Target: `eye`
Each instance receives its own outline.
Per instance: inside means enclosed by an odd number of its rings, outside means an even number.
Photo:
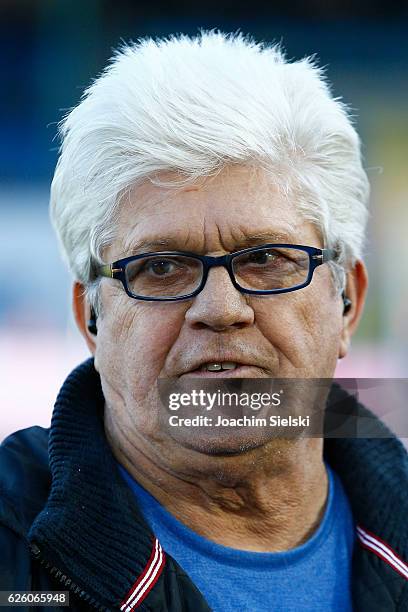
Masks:
[[[269,250],[264,250],[260,251],[257,251],[250,253],[244,258],[239,263],[247,264],[251,264],[266,265],[274,263],[282,257],[280,254],[275,251]]]
[[[268,251],[261,251],[252,253],[249,259],[250,262],[261,264],[266,264],[271,262],[275,260],[279,257],[276,252]]]
[[[158,276],[162,276],[170,273],[174,271],[176,267],[175,263],[173,261],[162,259],[164,260],[157,260],[148,262],[144,265],[146,270],[154,275]]]

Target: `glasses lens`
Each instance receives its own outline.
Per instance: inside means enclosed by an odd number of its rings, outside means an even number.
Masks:
[[[287,289],[296,287],[305,283],[309,274],[309,258],[308,253],[300,249],[290,248],[264,248],[244,254],[238,256],[233,259],[233,269],[236,281],[242,288],[254,290],[268,290]]]
[[[166,255],[154,255],[135,260],[128,263],[126,267],[126,278],[129,291],[135,296],[159,298],[169,298],[185,296],[190,294],[198,288],[202,278],[203,269],[200,260],[186,256]]]

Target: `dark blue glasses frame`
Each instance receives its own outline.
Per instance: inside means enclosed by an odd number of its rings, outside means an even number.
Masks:
[[[249,248],[218,257],[204,256],[189,252],[179,251],[165,251],[144,253],[128,257],[96,268],[96,276],[113,278],[121,281],[125,291],[129,297],[146,301],[179,301],[194,297],[201,292],[204,287],[208,277],[209,270],[214,267],[221,266],[227,270],[233,285],[241,293],[257,295],[268,295],[291,292],[301,289],[310,284],[315,268],[336,258],[336,253],[335,249],[323,249],[307,246],[294,244],[274,243]],[[186,256],[201,261],[203,268],[202,279],[198,287],[192,292],[186,295],[171,297],[149,297],[136,295],[129,290],[125,270],[128,263],[147,257],[148,256]],[[288,248],[301,250],[307,253],[309,257],[309,269],[307,279],[301,284],[293,287],[268,290],[254,290],[242,287],[236,281],[233,269],[233,260],[237,257],[249,253],[260,251],[269,248]]]

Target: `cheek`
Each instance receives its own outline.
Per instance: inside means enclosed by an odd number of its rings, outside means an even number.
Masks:
[[[267,300],[260,300],[256,307],[256,317],[257,325],[262,334],[273,346],[278,353],[281,375],[285,377],[331,377],[333,373],[337,362],[341,329],[341,319],[339,315],[337,303],[326,290],[324,301],[318,287],[310,286],[302,291],[274,296],[270,298],[272,302],[268,304]]]
[[[149,381],[158,378],[163,368],[166,357],[179,336],[184,318],[180,310],[166,304],[143,304],[138,308],[134,309],[129,315],[129,323],[122,332],[119,341],[122,345],[127,347],[127,351],[132,357],[128,362],[134,372],[136,367],[138,372],[143,373]]]
[[[304,365],[309,377],[320,378],[332,377],[336,368],[339,351],[339,345],[342,328],[342,319],[338,304],[338,300],[331,289],[331,285],[327,286],[323,284],[316,283],[305,296],[300,296],[298,307],[298,323],[297,334],[301,335],[303,329],[303,344],[305,355],[303,359]]]
[[[292,294],[272,296],[269,305],[266,299],[262,299],[256,309],[256,323],[262,334],[273,346],[279,355],[280,372],[284,376],[290,376],[293,369],[303,368],[308,361],[313,337],[312,329],[314,325],[311,320],[300,296]]]
[[[103,319],[98,330],[97,351],[96,356],[100,373],[111,388],[123,397],[131,396],[139,401],[145,398],[154,385],[161,372],[167,355],[177,338],[184,319],[184,313],[181,309],[168,304],[159,304],[138,302],[134,303],[127,296],[118,298],[111,301],[112,307],[104,309]]]

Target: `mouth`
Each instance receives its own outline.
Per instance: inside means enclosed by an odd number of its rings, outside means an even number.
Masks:
[[[235,370],[239,365],[238,363],[229,361],[223,362],[210,362],[204,363],[199,367],[199,371],[209,371],[213,372],[226,371],[224,370],[230,371]]]
[[[253,365],[230,361],[214,361],[216,360],[203,363],[197,368],[182,374],[180,378],[192,377],[197,378],[248,378],[261,376],[261,368]]]

